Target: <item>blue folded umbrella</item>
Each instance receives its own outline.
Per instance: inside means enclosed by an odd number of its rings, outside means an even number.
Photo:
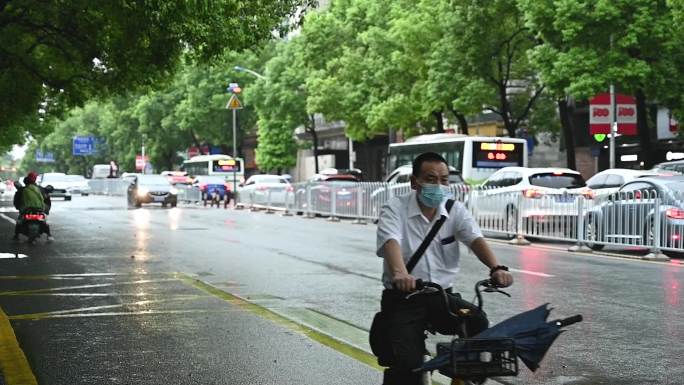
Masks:
[[[514,340],[517,355],[530,370],[534,371],[539,368],[539,364],[548,350],[562,330],[563,322],[559,321],[547,321],[550,311],[548,303],[536,308],[516,315],[478,334],[473,338],[509,338]],[[419,370],[428,371],[439,369],[450,365],[451,358],[449,353],[438,356],[424,364]],[[580,321],[582,317],[576,316],[574,322]]]

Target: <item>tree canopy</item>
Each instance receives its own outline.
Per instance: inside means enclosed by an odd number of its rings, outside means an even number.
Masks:
[[[95,2],[87,0],[59,1],[18,0],[14,1],[0,1],[0,95],[4,95],[0,103],[0,148],[22,141],[25,132],[41,133],[41,125],[36,123],[42,115],[58,113],[94,97],[129,91],[141,85],[154,85],[169,77],[182,55],[204,60],[212,58],[228,49],[237,50],[253,47],[258,43],[271,37],[274,30],[285,30],[289,25],[283,21],[298,12],[300,6],[312,4],[312,0],[268,0],[252,1],[192,0],[111,1]]]

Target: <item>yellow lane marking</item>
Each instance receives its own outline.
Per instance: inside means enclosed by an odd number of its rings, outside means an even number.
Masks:
[[[5,381],[7,385],[37,385],[36,379],[24,354],[19,345],[13,330],[7,316],[0,307],[0,367]]]
[[[148,315],[171,314],[196,314],[219,313],[240,312],[245,310],[239,309],[226,309],[218,310],[194,309],[186,309],[184,310],[148,310],[133,312],[112,312],[90,313],[62,314],[49,315],[37,318],[34,318],[32,314],[23,315],[9,316],[8,319],[13,320],[34,320],[60,318],[77,318],[98,317],[127,316]]]
[[[169,302],[174,302],[191,301],[204,298],[215,298],[211,296],[201,295],[188,295],[186,296],[179,296],[157,300],[146,300],[127,303],[87,307],[45,312],[25,314],[15,315],[9,316],[10,319],[34,319],[36,320],[53,316],[67,314],[80,313],[87,314],[84,312],[89,312],[95,310],[99,310],[139,306]]]
[[[330,335],[296,322],[277,313],[267,308],[251,302],[239,296],[224,291],[196,278],[180,273],[179,276],[181,280],[191,286],[220,298],[236,306],[273,322],[281,326],[304,335],[317,342],[352,358],[378,370],[384,370],[377,363],[376,357],[362,349],[351,345]]]
[[[126,285],[131,285],[147,283],[169,282],[179,280],[176,278],[165,278],[167,279],[146,280],[142,280],[123,282],[118,282],[101,284],[81,285],[57,287],[53,288],[35,289],[15,291],[0,292],[0,296],[19,296],[28,294],[68,290],[88,288],[109,287],[113,286]]]

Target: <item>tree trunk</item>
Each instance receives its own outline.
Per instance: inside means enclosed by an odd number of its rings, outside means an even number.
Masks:
[[[194,132],[194,130],[190,129],[190,131],[189,131],[192,141],[196,147],[197,147],[200,154],[204,154],[202,152],[202,147]]]
[[[648,113],[646,103],[646,97],[642,89],[638,89],[635,94],[637,114],[637,130],[641,146],[640,156],[641,156],[644,163],[644,169],[648,169],[652,168],[654,164],[653,159],[653,148],[647,116]]]
[[[432,114],[436,121],[436,132],[439,133],[445,133],[444,128],[443,115],[442,111],[433,111]]]
[[[452,108],[450,110],[455,117],[458,121],[460,127],[463,134],[467,135],[469,134],[468,127],[468,123],[464,114],[459,113],[456,109]]]
[[[510,106],[507,97],[507,89],[505,83],[500,83],[499,86],[500,113],[500,115],[504,123],[504,126],[508,134],[512,138],[516,138],[516,127],[514,127],[510,114]]]
[[[566,150],[566,157],[567,167],[576,171],[575,143],[574,136],[574,125],[572,122],[572,114],[574,109],[568,105],[567,97],[563,99],[558,100],[558,104],[562,129]]]
[[[315,167],[315,173],[318,174],[319,172],[318,149],[318,139],[316,129],[315,118],[313,114],[310,117],[310,126],[306,127],[312,137],[313,147],[313,151]]]

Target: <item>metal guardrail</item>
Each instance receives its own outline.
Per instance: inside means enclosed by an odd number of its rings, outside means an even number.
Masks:
[[[656,190],[620,192],[592,197],[580,194],[524,193],[517,191],[502,191],[498,189],[473,188],[463,185],[451,185],[449,189],[453,197],[464,204],[470,210],[483,232],[507,236],[518,240],[531,239],[543,239],[567,241],[599,250],[607,246],[646,248],[650,250],[652,255],[660,255],[662,250],[684,253],[684,191],[660,196]],[[287,188],[238,191],[236,204],[256,210],[264,209],[268,212],[281,211],[287,214],[295,213],[313,217],[317,215],[326,216],[331,220],[350,217],[360,223],[378,218],[382,207],[392,197],[410,192],[410,184],[390,184],[382,182],[304,182],[294,184]],[[89,181],[92,193],[125,197],[128,183],[120,179],[94,179]],[[183,202],[201,202],[202,194],[198,188],[190,186],[177,186],[179,200]]]
[[[99,195],[122,196],[126,196],[129,182],[121,179],[92,179],[88,181],[91,190],[91,194]],[[177,185],[175,186],[178,191],[178,200],[182,202],[200,202],[202,197],[201,191],[195,187],[184,185]]]
[[[462,185],[451,185],[450,190],[454,198],[466,205],[484,232],[522,239],[544,239],[574,242],[578,245],[587,245],[595,250],[608,246],[648,248],[656,255],[660,255],[661,250],[684,252],[684,213],[679,202],[684,202],[684,192],[676,197],[661,197],[654,191],[609,194],[597,196],[569,193],[556,194],[539,192],[530,194],[517,191],[502,191],[498,189],[472,188]],[[311,217],[316,215],[327,216],[333,221],[342,217],[355,219],[359,222],[377,219],[383,204],[393,197],[410,192],[410,184],[392,184],[377,182],[306,182],[295,184],[276,200],[274,193],[263,189],[258,196],[238,193],[237,205],[254,209],[278,210],[288,213],[293,212]]]
[[[88,183],[91,189],[91,194],[102,195],[125,196],[127,191],[128,183],[121,179],[92,179],[88,181]]]

